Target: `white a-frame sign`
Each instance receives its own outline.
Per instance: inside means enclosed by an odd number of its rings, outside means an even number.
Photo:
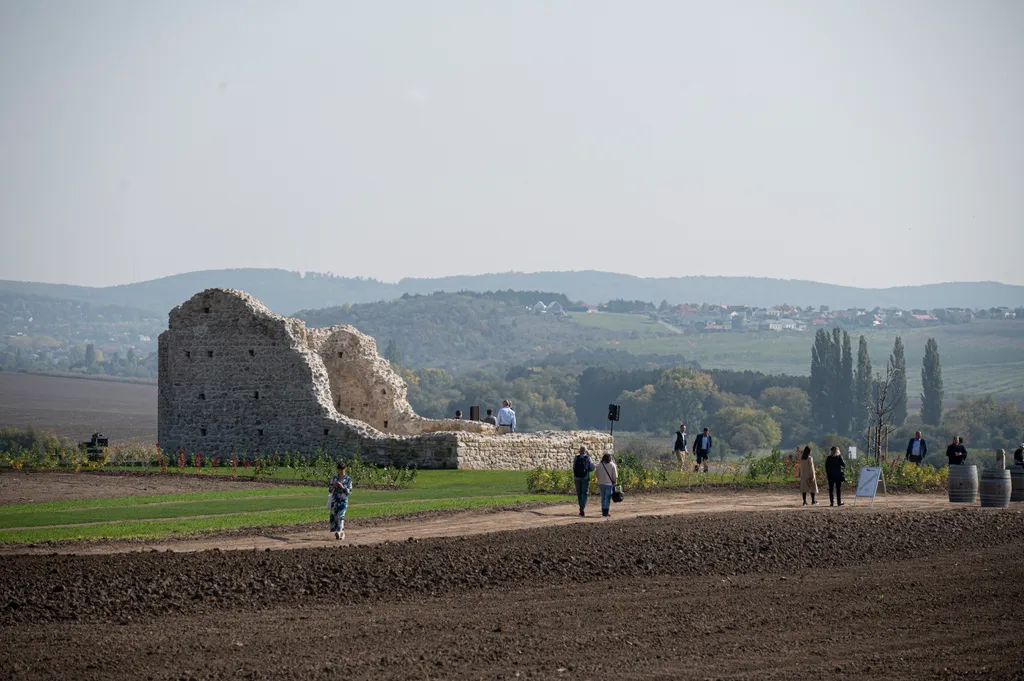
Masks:
[[[876,466],[874,467],[863,467],[860,472],[854,502],[855,506],[857,498],[864,497],[870,497],[872,506],[875,499],[878,487],[880,484],[887,501],[887,492],[884,480],[883,472],[881,467]]]

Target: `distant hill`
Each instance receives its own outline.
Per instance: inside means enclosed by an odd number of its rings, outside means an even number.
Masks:
[[[277,269],[233,269],[193,272],[132,284],[100,288],[0,280],[0,290],[137,308],[164,314],[198,291],[210,287],[239,288],[257,297],[278,313],[291,314],[298,310],[391,300],[406,294],[427,294],[435,292],[518,290],[552,291],[565,294],[570,300],[594,304],[614,299],[680,302],[707,302],[765,307],[785,303],[802,306],[828,305],[834,309],[888,307],[905,309],[951,307],[1016,307],[1024,305],[1024,287],[990,282],[952,283],[879,289],[847,287],[808,281],[745,277],[702,277],[648,278],[594,271],[484,274],[428,279],[407,278],[393,284],[371,279],[341,277],[311,273],[303,274]]]
[[[375,338],[383,355],[390,341],[396,342],[403,365],[413,368],[428,366],[450,369],[478,367],[491,364],[508,365],[539,361],[549,356],[581,349],[599,349],[628,335],[604,329],[584,326],[550,315],[533,314],[524,304],[476,294],[439,293],[428,295],[408,295],[389,302],[349,305],[297,312],[296,316],[315,328],[348,323]],[[649,334],[653,337],[670,335],[659,326]]]

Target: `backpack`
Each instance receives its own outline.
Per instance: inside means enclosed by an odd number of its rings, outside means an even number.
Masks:
[[[575,477],[580,478],[585,477],[590,473],[587,458],[583,455],[577,454],[573,463],[573,473]]]

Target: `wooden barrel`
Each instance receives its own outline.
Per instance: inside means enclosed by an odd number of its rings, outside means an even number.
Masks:
[[[948,495],[950,503],[977,503],[979,481],[978,483],[977,465],[949,465],[948,470]]]
[[[1011,481],[1011,491],[1010,502],[1024,502],[1024,467],[1016,465],[1010,469]]]
[[[1008,508],[1011,494],[1011,471],[1004,469],[999,470],[985,470],[981,476],[980,493],[981,507],[990,508]]]

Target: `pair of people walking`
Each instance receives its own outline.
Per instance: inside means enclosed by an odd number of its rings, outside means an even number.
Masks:
[[[843,506],[842,497],[842,484],[845,480],[845,461],[838,446],[832,446],[825,461],[825,469],[829,487],[830,506]],[[807,500],[808,493],[811,498],[811,505],[819,505],[815,497],[818,492],[816,477],[816,470],[810,447],[806,446],[803,450],[798,461],[798,473],[800,480],[800,488],[804,506],[808,505]]]
[[[705,427],[700,435],[695,438],[694,443],[695,463],[694,472],[699,472],[703,463],[703,472],[707,473],[709,456],[713,443],[709,428]],[[675,435],[673,446],[673,450],[679,462],[680,470],[685,470],[687,450],[687,439],[686,424],[681,424]]]
[[[573,462],[573,472],[580,517],[585,517],[585,510],[589,496],[590,474],[596,470],[601,499],[601,509],[603,517],[610,517],[610,507],[618,477],[617,472],[617,467],[610,454],[604,454],[599,464],[595,465],[590,456],[585,446],[581,446]]]

